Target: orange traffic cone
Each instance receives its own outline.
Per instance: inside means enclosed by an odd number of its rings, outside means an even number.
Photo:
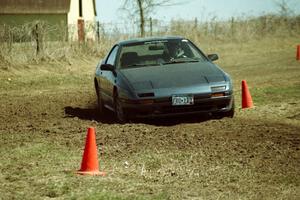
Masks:
[[[78,174],[87,175],[98,175],[105,176],[105,172],[100,172],[99,169],[98,161],[96,140],[95,133],[95,129],[93,128],[88,128],[88,132],[87,134],[85,147],[81,165],[81,169],[78,171],[77,172]]]
[[[300,45],[297,46],[296,60],[300,60]]]
[[[242,83],[242,106],[243,110],[245,108],[251,108],[253,107],[253,103],[251,95],[248,89],[248,88],[247,84],[245,80],[243,80]]]

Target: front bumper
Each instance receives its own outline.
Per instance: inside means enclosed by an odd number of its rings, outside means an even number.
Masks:
[[[234,105],[233,104],[233,94],[225,96],[219,97],[197,98],[194,99],[194,105],[180,106],[172,106],[171,97],[165,98],[154,99],[153,103],[145,105],[126,101],[121,101],[121,105],[125,112],[129,118],[148,118],[159,117],[172,116],[185,115],[201,113],[207,113],[226,112],[230,111]]]

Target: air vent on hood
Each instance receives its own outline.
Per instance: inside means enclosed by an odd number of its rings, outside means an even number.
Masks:
[[[154,93],[139,93],[138,96],[143,98],[146,97],[154,97]]]

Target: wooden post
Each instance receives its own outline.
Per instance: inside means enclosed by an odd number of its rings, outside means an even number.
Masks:
[[[153,28],[152,17],[150,17],[150,36],[154,35],[153,34]]]
[[[197,17],[195,17],[194,24],[194,30],[197,30],[198,26],[198,21]]]
[[[101,22],[97,21],[97,31],[96,29],[97,37],[97,41],[100,42],[100,23]]]
[[[35,27],[36,35],[36,54],[38,55],[40,52],[40,44],[39,39],[40,35],[38,31],[40,31],[38,29],[38,25],[37,23]]]
[[[204,35],[207,36],[208,36],[209,32],[209,22],[205,22],[204,29]]]
[[[43,49],[42,31],[39,23],[36,23],[36,24],[33,30],[33,35],[36,42],[36,54],[39,55]]]
[[[82,19],[78,19],[78,41],[81,43],[85,41],[85,35],[84,24],[84,20]]]
[[[214,33],[214,37],[216,41],[218,34],[218,22],[216,21],[212,23],[214,23],[214,31],[213,29]]]
[[[261,25],[262,23],[261,27],[262,26],[261,30],[261,34],[264,35],[267,33],[267,22],[268,24],[267,19],[268,21],[267,16],[263,16],[259,19],[261,19]]]
[[[231,22],[231,37],[234,38],[235,32],[235,21],[234,17],[232,17]]]

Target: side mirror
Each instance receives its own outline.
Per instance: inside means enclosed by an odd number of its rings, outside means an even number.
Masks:
[[[106,71],[111,71],[116,78],[117,74],[113,65],[109,64],[102,64],[100,67],[101,70]]]
[[[114,71],[115,70],[113,65],[109,64],[102,64],[100,67],[101,70],[106,71]]]
[[[219,59],[219,56],[216,54],[210,54],[207,56],[211,61],[215,61]]]

